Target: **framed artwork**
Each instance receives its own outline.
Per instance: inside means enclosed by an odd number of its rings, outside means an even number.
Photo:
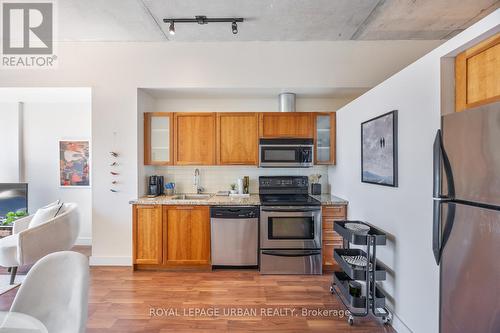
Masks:
[[[397,144],[397,131],[398,114],[396,109],[390,112],[364,122],[361,125],[361,180],[362,182],[375,184],[394,187],[398,187],[398,158],[397,153],[398,149]]]
[[[90,140],[59,140],[59,180],[60,186],[65,188],[70,187],[90,187]]]

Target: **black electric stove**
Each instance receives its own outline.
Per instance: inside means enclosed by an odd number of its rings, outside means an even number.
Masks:
[[[261,203],[260,212],[260,274],[322,274],[322,242],[321,209],[319,201],[308,195],[308,176],[260,176],[259,181],[259,191]]]
[[[308,195],[308,189],[309,185],[307,176],[261,176],[259,179],[259,190],[261,205],[266,206],[319,206],[321,202]]]

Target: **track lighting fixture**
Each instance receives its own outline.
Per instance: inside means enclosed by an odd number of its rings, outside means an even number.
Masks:
[[[237,23],[244,21],[244,18],[208,18],[205,16],[199,15],[194,18],[190,19],[186,18],[167,18],[163,19],[163,23],[170,23],[169,28],[169,33],[174,36],[175,32],[175,28],[174,23],[197,23],[201,25],[212,23],[231,23],[231,29],[233,34],[238,34],[238,28]]]
[[[171,21],[170,23],[169,30],[169,34],[171,35],[175,35],[175,30],[174,21]]]

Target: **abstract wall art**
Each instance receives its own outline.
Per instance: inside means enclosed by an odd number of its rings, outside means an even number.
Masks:
[[[396,187],[398,186],[397,137],[398,132],[397,127],[397,118],[398,112],[395,110],[361,123],[361,181],[367,183]]]

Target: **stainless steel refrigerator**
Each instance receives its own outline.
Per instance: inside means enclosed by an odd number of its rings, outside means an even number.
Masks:
[[[434,194],[433,251],[437,263],[440,267],[440,333],[474,332],[479,333],[500,333],[500,102],[461,112],[442,116],[441,130],[437,133],[434,145]]]

